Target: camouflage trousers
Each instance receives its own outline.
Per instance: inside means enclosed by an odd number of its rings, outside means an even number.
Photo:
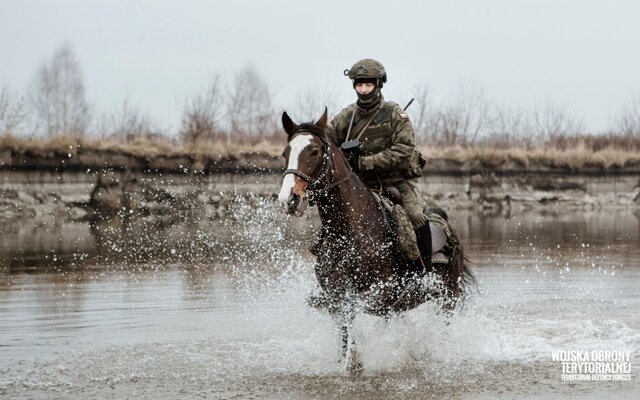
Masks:
[[[421,196],[416,183],[414,180],[408,180],[394,184],[400,192],[402,199],[402,205],[406,212],[408,217],[415,229],[422,227],[426,223],[427,219],[426,215],[424,213],[425,203]]]

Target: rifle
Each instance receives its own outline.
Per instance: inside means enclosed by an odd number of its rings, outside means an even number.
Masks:
[[[414,101],[416,99],[412,98],[411,98],[407,105],[403,108],[403,111],[406,111],[409,107]]]

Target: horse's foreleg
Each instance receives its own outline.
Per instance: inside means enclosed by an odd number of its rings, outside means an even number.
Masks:
[[[358,353],[356,349],[356,344],[353,332],[353,323],[355,314],[351,308],[347,306],[346,311],[342,312],[339,318],[337,318],[339,335],[341,344],[340,353],[340,362],[344,362],[345,368],[348,373],[352,375],[359,375],[362,371],[363,367]]]
[[[340,356],[339,363],[346,359],[349,346],[349,328],[347,324],[341,323],[338,329],[339,329],[340,340],[341,340]]]
[[[348,341],[345,363],[345,368],[348,373],[353,376],[359,376],[363,371],[363,365],[360,359],[359,353],[356,349],[356,344],[354,339],[351,336]]]
[[[338,315],[333,315],[334,320],[336,323],[337,330],[339,337],[340,347],[339,354],[339,358],[338,362],[341,363],[346,360],[349,349],[349,342],[351,334],[351,328],[352,320],[346,317],[341,313]]]

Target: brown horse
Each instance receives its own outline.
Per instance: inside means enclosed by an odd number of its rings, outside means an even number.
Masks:
[[[463,296],[465,287],[473,282],[473,277],[466,264],[461,245],[447,265],[425,275],[424,267],[417,261],[407,262],[398,250],[396,233],[390,224],[385,211],[375,196],[351,169],[343,153],[326,135],[327,109],[316,123],[295,124],[285,112],[282,117],[283,126],[288,136],[288,144],[283,154],[287,162],[279,199],[289,214],[301,216],[309,200],[316,204],[322,224],[323,238],[315,270],[318,281],[323,291],[323,305],[338,323],[342,341],[342,356],[349,372],[361,371],[351,327],[356,311],[360,310],[373,315],[386,316],[415,308],[430,298],[439,297],[446,300],[445,307],[451,308]],[[428,283],[428,276],[437,276],[440,283],[438,287]]]

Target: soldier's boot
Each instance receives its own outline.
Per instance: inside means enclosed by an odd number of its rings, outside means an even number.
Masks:
[[[432,241],[431,232],[428,219],[421,227],[415,230],[417,241],[418,248],[420,251],[422,263],[425,273],[431,272],[433,270],[432,263]]]

